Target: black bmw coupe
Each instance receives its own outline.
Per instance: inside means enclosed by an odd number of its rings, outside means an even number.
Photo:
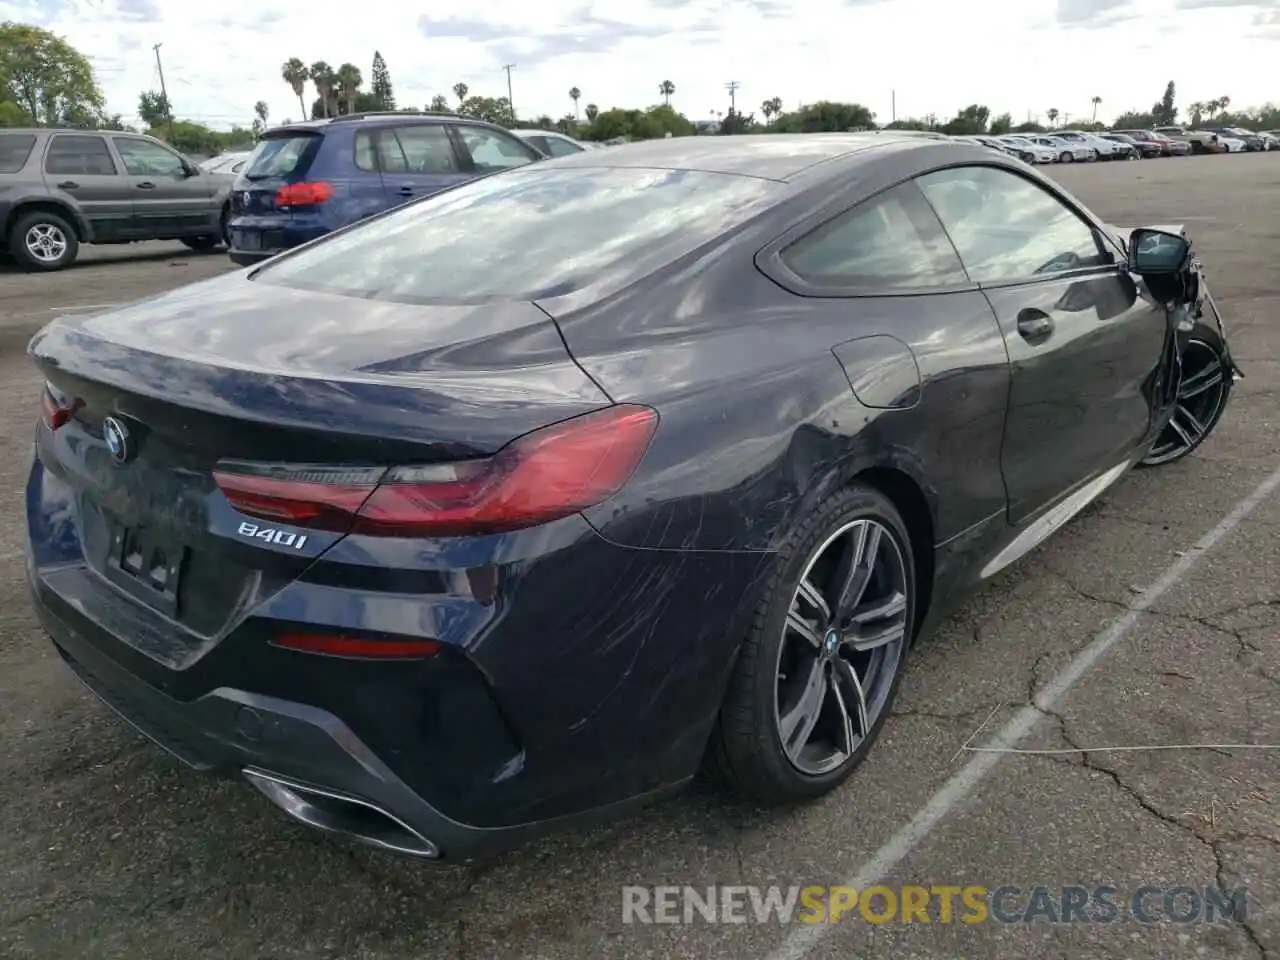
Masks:
[[[745,795],[773,803],[815,797],[839,786],[870,749],[886,718],[912,644],[969,590],[1039,544],[1135,465],[1176,462],[1214,430],[1238,372],[1188,240],[1176,226],[1120,234],[1031,167],[975,144],[883,133],[676,138],[577,154],[480,179],[399,208],[248,269],[94,316],[53,321],[28,348],[47,380],[27,493],[31,587],[42,620],[69,669],[136,726],[191,766],[245,778],[296,819],[389,849],[431,858],[463,858],[666,794],[708,767]]]

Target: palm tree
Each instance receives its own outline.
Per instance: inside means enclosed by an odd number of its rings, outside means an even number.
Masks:
[[[458,99],[460,106],[465,100],[469,91],[469,87],[464,82],[458,82],[453,86],[452,91]]]
[[[598,105],[589,102],[585,109],[585,113],[589,123],[594,123],[599,113]]]
[[[260,100],[255,103],[254,108],[255,118],[253,122],[252,127],[255,136],[259,136],[266,130],[269,111],[268,104],[264,101]]]
[[[574,103],[575,119],[575,123],[579,116],[578,107],[579,100],[581,96],[581,91],[576,85],[569,90],[569,96]]]
[[[1230,104],[1231,100],[1228,96],[1218,97],[1216,101],[1217,109],[1214,113],[1221,113],[1226,112]]]
[[[317,94],[321,101],[323,117],[331,117],[331,107],[334,90],[335,80],[334,70],[323,60],[312,63],[309,69],[310,77],[316,88]],[[303,117],[307,118],[308,114],[304,108]]]
[[[1050,108],[1047,112],[1047,116],[1051,127],[1055,124],[1059,114],[1058,108]]]
[[[1202,115],[1208,111],[1208,104],[1198,101],[1190,104],[1188,108],[1190,116],[1189,120],[1192,126],[1198,126],[1202,121]]]
[[[659,85],[659,92],[664,98],[664,105],[670,106],[670,98],[675,92],[676,88],[673,82],[669,80],[664,80]]]
[[[762,114],[766,117],[767,123],[772,122],[772,118],[778,116],[782,111],[782,103],[781,98],[775,96],[762,102],[761,107]]]
[[[1094,95],[1091,101],[1093,106],[1092,121],[1096,123],[1098,106],[1102,103],[1102,99],[1100,96]]]
[[[292,57],[284,63],[282,69],[282,78],[290,86],[297,97],[304,117],[307,113],[304,100],[305,85],[311,74],[304,63],[298,57]]]
[[[338,93],[345,105],[347,115],[354,114],[356,102],[363,79],[361,72],[358,67],[350,63],[344,63],[338,69],[336,75]]]

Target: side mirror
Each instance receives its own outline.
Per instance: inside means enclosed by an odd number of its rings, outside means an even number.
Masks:
[[[1143,228],[1135,230],[1130,234],[1128,246],[1128,267],[1130,271],[1143,277],[1177,274],[1185,268],[1189,259],[1191,247],[1190,241],[1183,235],[1156,229]]]

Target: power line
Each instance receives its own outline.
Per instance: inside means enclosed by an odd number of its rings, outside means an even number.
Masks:
[[[508,91],[508,103],[512,121],[514,122],[516,118],[512,93],[512,83],[511,72],[517,65],[512,63],[504,65],[502,69],[506,72]]]
[[[725,89],[729,92],[730,100],[730,112],[736,114],[736,92],[741,85],[737,80],[732,80],[725,84]]]
[[[174,139],[173,124],[173,114],[172,105],[168,99],[160,56],[160,52],[161,43],[158,43],[153,46],[156,60],[156,65],[161,87],[161,95],[164,101],[167,117],[167,122],[170,142]]]

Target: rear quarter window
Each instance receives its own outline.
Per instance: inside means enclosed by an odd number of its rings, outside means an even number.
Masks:
[[[0,134],[0,174],[12,174],[20,172],[24,167],[35,145],[36,136],[28,134]]]
[[[304,175],[319,149],[324,136],[317,134],[296,134],[265,138],[261,140],[245,163],[243,175],[251,179],[261,179],[298,176]]]
[[[537,164],[477,180],[343,231],[260,269],[257,281],[356,297],[412,303],[475,301],[498,298],[538,299],[565,295],[591,283],[624,284],[664,265],[772,206],[782,185],[751,177],[690,171],[592,168],[553,169]]]

